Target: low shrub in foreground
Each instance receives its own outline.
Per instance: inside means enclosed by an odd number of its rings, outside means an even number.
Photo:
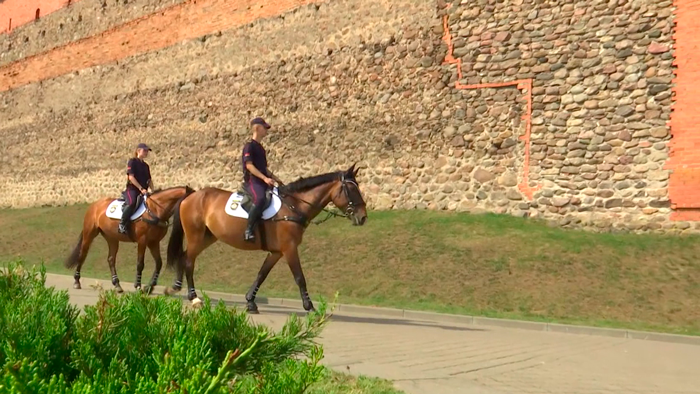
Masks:
[[[319,363],[323,356],[322,347],[314,342],[327,321],[325,301],[320,303],[318,311],[302,319],[294,315],[289,318],[282,330],[274,333],[264,326],[250,323],[245,313],[230,309],[220,302],[214,307],[206,296],[201,309],[184,308],[180,299],[147,296],[137,293],[117,294],[101,291],[97,304],[85,307],[84,313],[70,303],[67,292],[45,287],[45,269],[27,271],[20,263],[10,263],[0,278],[0,393],[92,394],[129,393],[162,393],[203,394],[228,393],[285,394],[302,393],[311,385],[325,376],[325,369]]]

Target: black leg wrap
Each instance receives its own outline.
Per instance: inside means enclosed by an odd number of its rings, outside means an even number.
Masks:
[[[254,301],[256,297],[257,293],[259,289],[259,286],[256,286],[256,287],[246,295],[246,300],[249,301]]]

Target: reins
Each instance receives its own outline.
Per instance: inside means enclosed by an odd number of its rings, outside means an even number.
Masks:
[[[163,206],[155,201],[150,200],[148,197],[152,196],[154,194],[147,193],[144,197],[144,204],[146,211],[152,219],[147,219],[141,216],[140,220],[150,224],[159,226],[164,227],[168,227],[171,225],[170,220],[163,220],[152,211],[148,205],[149,201],[154,203],[157,207],[163,208]]]

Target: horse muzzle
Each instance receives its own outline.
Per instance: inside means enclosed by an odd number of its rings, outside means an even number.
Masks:
[[[362,226],[366,223],[367,217],[368,216],[364,215],[361,216],[353,214],[352,217],[352,221],[354,226]]]

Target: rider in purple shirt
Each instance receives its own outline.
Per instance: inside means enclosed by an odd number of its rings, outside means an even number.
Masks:
[[[128,178],[125,191],[123,193],[125,201],[123,208],[123,214],[118,229],[119,233],[126,234],[128,226],[130,222],[130,217],[136,208],[137,196],[146,194],[149,188],[152,188],[152,180],[149,166],[144,160],[152,149],[145,144],[140,142],[137,147],[133,157],[128,160],[126,173]]]
[[[248,242],[255,242],[254,228],[261,216],[264,208],[265,200],[265,195],[269,187],[275,186],[275,182],[282,183],[273,173],[268,170],[267,163],[266,152],[260,142],[266,135],[271,126],[265,122],[262,118],[259,117],[254,119],[250,122],[252,130],[252,139],[245,144],[242,153],[242,161],[244,180],[246,186],[252,195],[253,199],[253,206],[249,212],[248,225],[243,239]]]

